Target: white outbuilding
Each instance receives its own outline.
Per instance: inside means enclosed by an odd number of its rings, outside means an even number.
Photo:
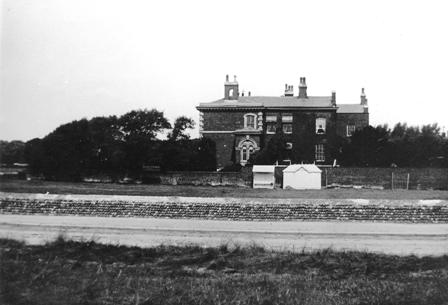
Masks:
[[[289,166],[283,170],[283,188],[304,189],[321,189],[321,170],[314,164],[295,164]]]
[[[252,170],[253,174],[253,188],[266,188],[273,189],[275,184],[275,174],[274,176],[275,166],[273,165],[254,165]]]

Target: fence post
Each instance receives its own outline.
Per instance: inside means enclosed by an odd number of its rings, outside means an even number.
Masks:
[[[325,185],[326,189],[328,185],[327,172],[327,168],[325,168]]]
[[[410,175],[408,172],[407,176],[406,189],[409,190],[409,185]]]

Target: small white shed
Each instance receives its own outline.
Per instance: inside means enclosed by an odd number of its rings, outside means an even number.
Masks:
[[[268,188],[273,189],[275,184],[275,175],[274,177],[275,166],[273,165],[254,165],[252,170],[253,174],[253,188]]]
[[[283,188],[304,189],[321,189],[321,170],[314,164],[295,164],[289,166],[283,170]]]

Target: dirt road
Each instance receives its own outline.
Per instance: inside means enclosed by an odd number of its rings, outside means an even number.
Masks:
[[[60,234],[75,240],[93,240],[103,243],[144,246],[152,246],[162,244],[197,244],[205,246],[217,246],[224,243],[243,245],[257,244],[267,248],[298,251],[327,248],[353,250],[363,250],[401,255],[415,254],[419,256],[448,254],[448,224],[418,224],[363,222],[305,222],[301,221],[283,222],[253,221],[224,221],[189,219],[135,218],[119,218],[64,216],[9,215],[0,215],[0,237],[18,239],[34,244],[40,244],[52,240]]]

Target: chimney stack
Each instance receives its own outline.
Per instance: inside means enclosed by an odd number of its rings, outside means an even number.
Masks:
[[[299,94],[298,98],[308,98],[307,93],[307,88],[306,81],[305,77],[301,77],[300,79],[299,90]]]
[[[234,77],[234,81],[232,82],[229,81],[229,75],[226,75],[225,88],[225,97],[223,97],[227,100],[238,100],[239,94],[239,86],[237,81],[236,80],[236,74]]]
[[[285,85],[285,89],[284,96],[294,96],[294,93],[293,86],[286,84]]]
[[[361,97],[361,105],[364,105],[362,106],[367,107],[367,100],[366,95],[364,89],[365,88],[362,88]]]
[[[334,91],[332,91],[331,102],[331,104],[333,107],[336,106],[336,92]]]

